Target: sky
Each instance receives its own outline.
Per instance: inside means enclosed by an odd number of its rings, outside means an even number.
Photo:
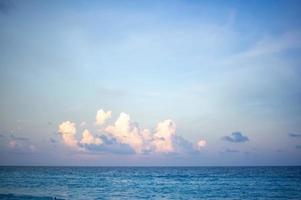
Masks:
[[[33,1],[0,0],[0,165],[74,165],[97,166],[200,166],[301,165],[301,1],[277,1],[129,1]]]

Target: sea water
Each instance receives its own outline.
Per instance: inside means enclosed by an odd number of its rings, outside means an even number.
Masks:
[[[275,200],[282,199],[301,199],[301,167],[0,167],[0,199],[83,199],[87,200],[92,199],[210,199],[227,199],[231,200],[240,199],[271,199]]]

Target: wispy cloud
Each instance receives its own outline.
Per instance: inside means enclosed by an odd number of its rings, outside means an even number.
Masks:
[[[48,140],[52,143],[57,143],[57,141],[55,139],[51,138]]]
[[[31,143],[29,139],[25,138],[14,137],[8,141],[7,146],[10,151],[15,153],[19,153],[23,154],[36,152],[37,149],[36,146]]]
[[[294,137],[292,138],[301,137],[301,134],[295,133],[288,133],[289,137]]]
[[[10,138],[14,140],[25,141],[29,141],[29,138],[21,137],[13,135],[9,136],[12,137]]]
[[[239,153],[239,151],[235,149],[230,149],[228,148],[223,151],[220,152],[222,153]]]
[[[296,49],[301,48],[301,39],[300,41],[301,31],[299,30],[296,30],[292,31],[288,31],[278,36],[267,36],[258,41],[250,48],[245,51],[241,52],[230,59],[229,61],[235,62],[244,61],[257,58],[261,58],[262,56],[273,55],[287,51],[292,49]]]
[[[236,143],[243,143],[249,141],[249,139],[246,135],[245,137],[241,132],[234,132],[229,136],[224,136],[222,139],[225,141]]]

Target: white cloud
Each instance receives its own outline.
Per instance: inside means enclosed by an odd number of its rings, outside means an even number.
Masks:
[[[99,125],[103,125],[107,119],[111,118],[111,111],[107,111],[106,113],[103,109],[101,109],[97,111],[96,118],[96,124]]]
[[[61,133],[63,139],[66,145],[73,147],[76,147],[78,143],[75,137],[76,131],[75,123],[73,123],[69,121],[64,121],[66,122],[62,122],[59,126],[59,133]]]
[[[103,141],[99,138],[94,137],[86,128],[82,134],[82,138],[80,142],[82,144],[86,144],[90,145],[91,144],[99,145],[103,143]]]
[[[112,137],[116,139],[119,143],[126,144],[133,148],[136,153],[141,153],[145,152],[152,151],[160,153],[170,153],[175,151],[173,142],[173,138],[176,132],[176,127],[175,123],[171,120],[166,120],[162,122],[158,123],[155,133],[151,134],[151,132],[147,129],[140,129],[137,124],[131,123],[129,115],[125,113],[121,113],[119,117],[115,122],[114,126],[109,126],[104,130]]]
[[[139,128],[134,124],[130,122],[130,117],[129,115],[125,113],[121,113],[113,126],[109,126],[104,130],[108,133],[119,142],[123,144],[127,144],[135,150],[135,152],[139,153],[143,152],[144,143],[142,134],[140,132]],[[149,132],[145,130],[144,135],[148,133]]]
[[[252,58],[258,56],[264,56],[269,54],[273,54],[277,53],[296,48],[300,48],[301,47],[301,43],[300,36],[301,32],[297,30],[298,31],[293,31],[287,32],[277,37],[267,36],[261,40],[256,43],[252,48],[247,51],[240,54],[239,56],[241,56],[245,58]]]
[[[175,123],[171,120],[166,120],[157,124],[156,132],[154,135],[154,139],[153,143],[155,147],[155,150],[156,152],[169,153],[174,151],[173,143],[172,139],[174,135],[175,137],[176,127]]]
[[[200,139],[197,144],[197,146],[199,150],[204,148],[207,144],[207,141],[202,139]]]
[[[82,138],[79,142],[75,137],[76,131],[75,124],[69,121],[65,121],[59,125],[59,131],[61,134],[65,144],[72,147],[78,147],[79,149],[94,150],[103,150],[110,151],[110,147],[114,152],[114,145],[111,143],[122,145],[131,149],[136,153],[140,154],[145,153],[180,153],[191,152],[196,150],[191,143],[180,136],[176,135],[176,123],[169,119],[158,123],[154,132],[152,132],[148,129],[140,128],[138,124],[131,122],[131,117],[127,114],[122,112],[113,125],[109,125],[102,130],[102,136],[98,137],[93,136],[86,128],[82,134]],[[105,120],[111,117],[111,111],[105,112],[102,110],[98,110],[96,118],[96,124],[103,124]],[[201,140],[197,144],[198,148],[203,148],[206,144],[206,140]]]

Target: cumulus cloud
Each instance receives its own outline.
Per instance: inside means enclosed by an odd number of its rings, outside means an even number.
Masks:
[[[241,132],[234,132],[229,136],[224,136],[222,139],[225,141],[236,143],[243,143],[249,141],[249,139],[246,135],[245,137]]]
[[[198,148],[199,149],[200,149],[204,148],[207,144],[206,140],[200,139],[202,140],[199,140],[197,144]]]
[[[108,133],[119,142],[122,144],[127,144],[132,147],[135,151],[135,152],[139,153],[143,152],[143,148],[147,145],[144,145],[143,135],[139,129],[135,124],[130,122],[130,117],[129,115],[125,113],[121,113],[116,121],[114,125],[109,126],[104,130]],[[147,134],[147,131],[144,133]]]
[[[178,135],[176,135],[176,123],[169,119],[158,123],[154,131],[144,128],[140,128],[138,124],[131,121],[130,115],[122,112],[114,123],[105,127],[102,131],[100,136],[96,137],[86,129],[83,131],[81,140],[79,142],[75,137],[76,131],[75,124],[69,121],[65,121],[59,125],[59,130],[65,144],[69,146],[83,148],[86,150],[96,151],[125,153],[136,153],[140,154],[147,153],[173,153],[194,152],[206,146],[206,140],[201,140],[195,145]],[[101,109],[97,112],[96,119],[96,125],[103,125],[107,119],[111,117],[111,111],[106,112]]]
[[[101,109],[97,111],[96,118],[96,124],[99,125],[103,125],[107,119],[111,118],[111,111],[107,111],[106,113],[103,109]]]
[[[176,130],[176,126],[174,122],[171,120],[165,120],[165,121],[158,123],[157,127],[156,132],[154,135],[154,140],[153,142],[155,146],[155,151],[159,152],[168,153],[173,152],[174,150],[172,139],[175,135]]]
[[[99,145],[103,143],[103,141],[99,138],[95,138],[86,128],[82,134],[82,138],[80,142],[82,144],[89,144],[87,145],[94,144]]]
[[[73,123],[69,121],[64,121],[66,122],[62,122],[59,126],[59,130],[57,131],[61,134],[65,144],[72,147],[77,147],[78,143],[77,139],[75,138],[76,130],[75,123]]]

